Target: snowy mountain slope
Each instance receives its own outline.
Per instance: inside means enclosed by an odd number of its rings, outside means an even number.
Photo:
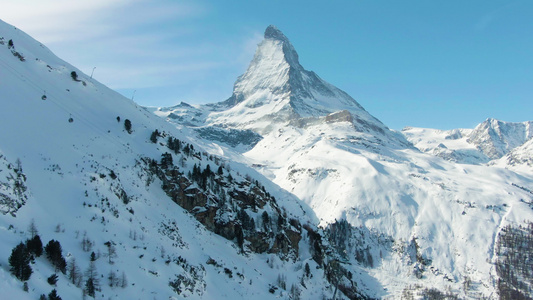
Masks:
[[[469,142],[468,138],[473,129],[465,129],[443,130],[420,128],[406,127],[401,131],[411,143],[421,151],[430,154],[437,156],[446,160],[459,163],[478,164],[487,163],[490,159],[473,144]]]
[[[194,142],[189,127],[177,128],[104,86],[55,56],[46,48],[19,30],[0,21],[0,191],[0,284],[3,296],[15,299],[36,299],[54,289],[64,299],[81,299],[87,291],[89,278],[99,281],[94,298],[101,299],[175,299],[186,297],[194,299],[249,298],[268,299],[299,295],[308,299],[347,295],[356,298],[363,286],[380,287],[379,283],[371,280],[357,267],[348,269],[335,263],[336,252],[325,238],[312,211],[293,196],[244,164],[231,161],[212,143]],[[30,224],[34,224],[44,245],[53,239],[59,241],[67,266],[65,274],[56,270],[43,254],[30,265],[34,272],[27,282],[28,290],[23,291],[23,283],[11,274],[8,259],[16,245],[32,237]],[[47,283],[47,278],[56,272],[59,280],[54,286]]]
[[[489,118],[472,129],[457,129],[445,131],[433,129],[414,128],[410,127],[403,129],[402,132],[407,138],[411,142],[421,151],[435,155],[447,160],[460,163],[475,164],[480,164],[487,163],[492,160],[497,160],[508,154],[514,149],[524,145],[533,135],[533,121],[518,123],[506,122]],[[514,165],[519,162],[515,160]]]
[[[505,170],[473,166],[459,166],[409,150],[389,150],[358,145],[356,139],[350,138],[349,126],[336,126],[311,127],[306,133],[288,129],[279,136],[267,136],[252,150],[245,154],[256,165],[261,165],[261,171],[275,182],[293,193],[313,208],[324,225],[345,218],[354,226],[362,226],[390,237],[400,246],[416,238],[422,256],[432,261],[429,268],[439,271],[432,274],[427,270],[426,284],[435,287],[446,278],[450,278],[452,282],[440,285],[440,289],[444,290],[447,284],[458,289],[465,275],[481,284],[491,282],[491,262],[495,236],[501,226],[509,222],[518,224],[533,217],[531,209],[520,199],[531,199],[531,195],[514,187],[512,183],[522,186],[531,186],[531,177],[524,177]],[[405,287],[409,276],[416,278],[411,265],[400,266],[402,262],[393,249],[389,249],[391,257],[382,261],[384,269],[371,271],[391,292]],[[479,291],[488,296],[492,289]],[[328,135],[328,140],[321,139],[321,135]],[[395,282],[400,277],[404,283]],[[393,281],[385,283],[381,280]]]
[[[443,132],[411,130],[408,136],[413,143],[432,149],[441,143],[455,151],[442,154],[448,161],[419,151],[397,133],[392,131],[361,108],[352,98],[323,82],[309,79],[311,75],[299,65],[294,48],[280,31],[269,26],[246,73],[237,79],[232,97],[223,102],[194,108],[202,111],[204,123],[198,122],[195,128],[215,126],[237,130],[252,129],[263,138],[239,157],[240,150],[224,144],[224,151],[236,159],[245,162],[310,206],[326,229],[328,240],[337,247],[345,264],[364,268],[379,285],[371,287],[373,297],[399,298],[403,295],[420,295],[424,288],[434,288],[442,292],[448,291],[461,298],[495,298],[504,292],[494,283],[503,277],[497,266],[502,254],[495,250],[505,226],[519,226],[533,219],[531,207],[533,176],[530,172],[518,173],[494,166],[468,165],[457,164],[452,161],[467,161],[476,164],[488,161],[487,154],[477,150],[476,145],[485,145],[481,128]],[[512,133],[510,139],[502,135],[500,144],[513,145],[520,130],[498,125],[502,132]],[[179,120],[167,117],[172,110],[159,109],[157,114],[180,127],[185,126]],[[475,133],[474,145],[467,142],[465,136]],[[208,138],[204,143],[219,143],[220,139]],[[186,116],[189,110],[180,110]]]
[[[521,170],[525,172],[531,171],[531,167],[533,167],[533,138],[530,138],[529,140],[520,146],[513,149],[503,157],[499,160],[495,161],[493,164],[514,169]]]

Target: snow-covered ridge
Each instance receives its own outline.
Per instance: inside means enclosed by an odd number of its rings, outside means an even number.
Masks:
[[[495,163],[499,159],[511,154],[516,148],[516,153],[511,155],[516,159],[507,158],[509,165],[515,166],[527,162],[533,155],[532,153],[525,150],[518,150],[530,141],[533,136],[533,121],[519,122],[521,123],[506,122],[489,118],[472,129],[456,129],[443,131],[434,129],[416,128],[409,127],[402,130],[402,132],[407,138],[411,142],[421,151],[435,155],[447,160],[460,163],[474,164]]]
[[[492,159],[481,149],[486,143],[482,136],[497,137],[503,142],[493,143],[497,149],[506,149],[501,145],[515,145],[518,138],[529,134],[521,134],[520,126],[502,124],[488,120],[488,126],[503,134],[484,134],[482,128],[445,131],[412,128],[404,130],[403,134],[390,130],[367,112],[352,98],[301,67],[287,38],[275,28],[269,27],[247,71],[237,79],[232,97],[226,101],[196,108],[207,118],[195,126],[206,127],[214,126],[237,130],[250,129],[261,135],[262,139],[244,151],[219,142],[219,138],[205,137],[205,142],[219,145],[223,152],[249,165],[311,207],[324,227],[333,230],[334,244],[343,251],[342,260],[348,264],[365,268],[368,276],[363,281],[370,285],[378,283],[386,289],[382,291],[379,287],[369,288],[369,295],[377,298],[388,297],[395,299],[430,287],[442,291],[446,290],[461,298],[495,297],[500,291],[494,278],[506,278],[494,267],[505,255],[495,250],[504,227],[524,225],[524,220],[533,220],[532,201],[529,186],[533,185],[531,170],[519,173],[494,164],[485,165]],[[185,120],[191,119],[186,115],[194,110],[181,107],[174,110]],[[184,126],[177,118],[166,118],[179,127]],[[156,113],[163,116],[169,113],[162,109]],[[515,155],[515,161],[523,161],[522,157]]]
[[[520,146],[533,137],[533,121],[529,121],[520,123],[511,123],[489,118],[475,128],[468,138],[469,143],[475,144],[485,155],[492,159],[500,158],[516,147]]]

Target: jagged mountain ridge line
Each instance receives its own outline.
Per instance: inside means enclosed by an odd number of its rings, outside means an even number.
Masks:
[[[442,130],[406,127],[402,131],[407,138],[421,151],[455,162],[471,164],[486,164],[504,166],[517,169],[526,168],[532,166],[533,153],[526,150],[533,137],[533,132],[532,128],[533,121],[519,122],[506,122],[489,118],[472,129],[464,129]]]
[[[238,78],[235,83],[232,96],[225,101],[212,106],[219,108],[208,116],[208,123],[215,125],[226,124],[231,121],[232,107],[235,112],[249,107],[249,113],[253,115],[255,119],[249,118],[252,125],[247,127],[254,129],[253,124],[263,119],[285,122],[291,120],[313,117],[324,117],[329,114],[344,110],[348,111],[352,115],[354,120],[362,124],[361,128],[367,126],[383,132],[389,132],[388,128],[375,118],[366,112],[362,106],[345,92],[324,81],[313,72],[305,70],[299,63],[298,54],[289,40],[280,30],[271,25],[265,31],[264,40],[260,43],[252,60],[246,72]],[[227,110],[228,114],[220,113],[220,109]]]
[[[260,44],[247,71],[237,79],[233,95],[240,95],[239,102],[229,106],[227,102],[191,108],[184,105],[168,108],[154,109],[155,113],[182,128],[207,128],[218,127],[227,130],[251,130],[262,136],[261,140],[236,147],[227,142],[224,132],[198,137],[219,144],[223,152],[237,151],[250,165],[312,207],[325,227],[345,219],[351,227],[367,229],[373,237],[361,248],[352,248],[345,244],[362,237],[352,238],[339,243],[338,247],[345,247],[347,261],[369,267],[368,271],[387,287],[391,295],[399,296],[414,286],[425,285],[445,291],[445,284],[451,285],[455,295],[477,298],[496,294],[499,287],[493,285],[494,270],[491,266],[497,259],[490,254],[498,238],[500,230],[506,224],[517,224],[528,219],[530,206],[529,195],[517,187],[518,183],[532,185],[531,169],[516,173],[510,164],[488,166],[478,156],[473,156],[471,165],[459,164],[426,154],[413,147],[404,135],[390,130],[365,112],[341,103],[342,95],[336,95],[339,99],[323,97],[319,92],[310,92],[313,98],[294,101],[287,86],[296,85],[304,86],[311,81],[291,82],[289,70],[299,70],[294,59],[288,64],[282,43],[289,40],[280,32],[267,28],[268,33]],[[477,286],[485,287],[475,292],[461,288],[461,278],[475,278]],[[517,154],[510,161],[523,162],[525,158]],[[480,226],[484,228],[484,233],[475,230]],[[488,253],[487,258],[477,253]],[[304,80],[307,73],[300,72]],[[350,236],[349,231],[340,236]],[[374,268],[377,263],[381,269]]]

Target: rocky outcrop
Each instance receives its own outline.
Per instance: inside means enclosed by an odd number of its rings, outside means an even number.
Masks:
[[[26,202],[28,198],[26,183],[26,175],[23,173],[21,161],[17,159],[16,163],[14,165],[8,162],[4,156],[0,153],[0,172],[5,171],[3,179],[0,179],[0,213],[15,216],[17,212]]]
[[[477,146],[479,150],[491,159],[497,159],[502,157],[513,149],[520,146],[533,137],[533,121],[519,123],[505,122],[490,118],[477,126],[468,137],[468,142]]]
[[[250,179],[236,180],[224,175],[222,168],[215,174],[209,165],[203,170],[195,164],[194,172],[187,176],[172,161],[170,153],[164,153],[161,163],[149,158],[143,158],[142,160],[148,172],[157,177],[161,182],[161,187],[170,199],[190,213],[209,230],[227,239],[235,242],[243,251],[250,251],[258,253],[271,253],[276,254],[283,259],[296,259],[299,254],[299,243],[302,238],[300,223],[296,220],[287,221],[275,200],[258,182]],[[189,150],[188,158],[196,161],[202,154]],[[261,220],[256,220],[249,215],[262,216]],[[256,228],[255,223],[263,225]],[[216,165],[214,158],[212,165]],[[227,195],[222,198],[218,195]]]
[[[353,118],[349,111],[345,110],[343,110],[338,112],[332,113],[326,116],[326,123],[346,122],[353,123]]]

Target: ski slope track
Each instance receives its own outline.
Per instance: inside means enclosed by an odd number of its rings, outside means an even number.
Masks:
[[[511,123],[490,119],[473,129],[458,129],[451,131],[415,128],[407,128],[400,132],[390,130],[348,95],[301,66],[296,51],[286,36],[274,26],[269,26],[246,72],[237,79],[232,96],[225,101],[204,105],[191,105],[184,103],[170,108],[147,108],[152,112],[181,128],[189,128],[192,134],[219,154],[253,167],[267,178],[297,197],[314,211],[324,229],[340,228],[345,220],[350,224],[350,230],[338,231],[335,240],[345,264],[355,268],[359,267],[376,282],[365,290],[368,296],[377,298],[406,299],[425,297],[424,290],[470,299],[504,297],[497,285],[500,275],[495,269],[502,254],[496,251],[502,228],[509,226],[519,227],[533,221],[532,199],[533,184],[531,122]],[[244,139],[237,145],[229,140],[232,134],[251,131],[260,137],[251,141]]]

